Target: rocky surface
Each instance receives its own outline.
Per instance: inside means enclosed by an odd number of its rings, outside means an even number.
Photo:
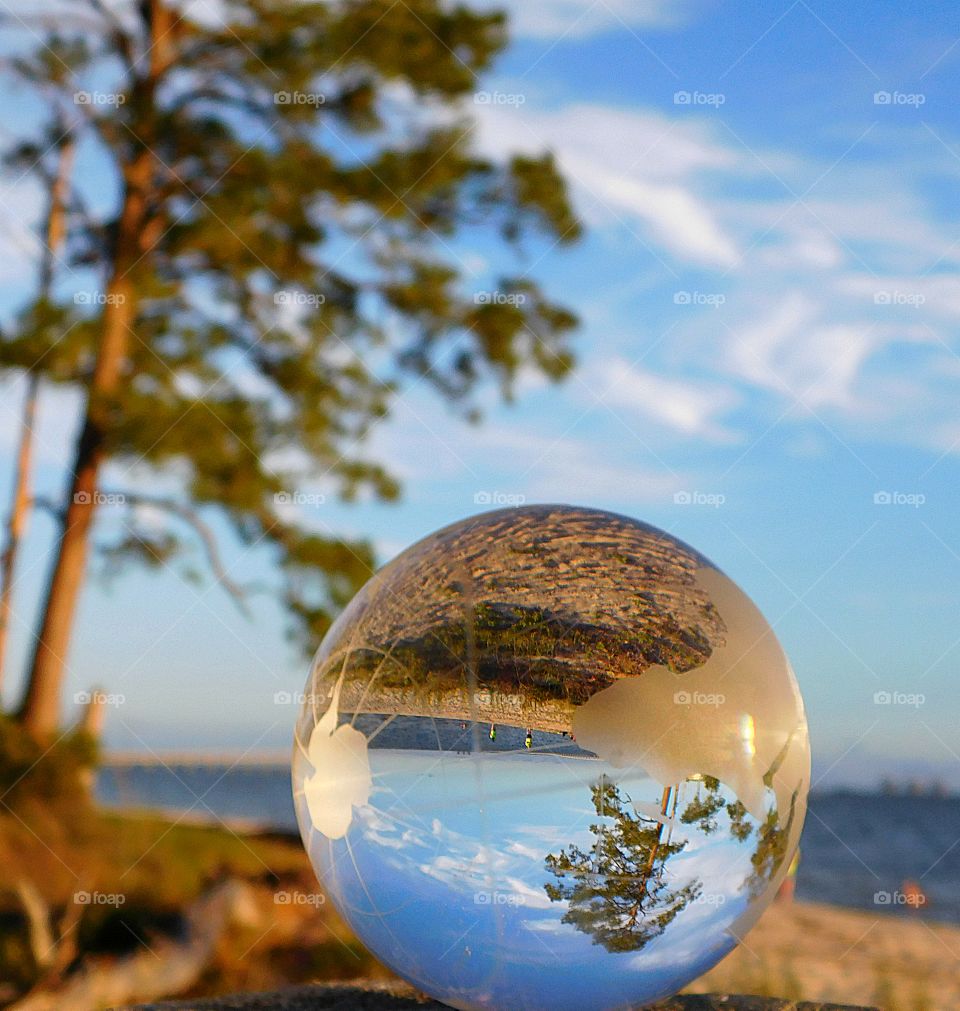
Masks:
[[[236,995],[207,1000],[165,1002],[118,1010],[121,1011],[252,1011],[445,1011],[447,1006],[419,997],[413,990],[399,985],[374,988],[363,986],[342,985],[291,988],[270,993]],[[646,1009],[646,1011],[877,1011],[850,1005],[719,994],[680,995]]]

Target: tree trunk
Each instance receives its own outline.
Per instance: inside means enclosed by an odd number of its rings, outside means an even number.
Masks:
[[[655,865],[663,835],[663,822],[659,821],[655,842],[651,848],[645,867],[641,876],[641,885],[639,903],[646,894],[647,886]],[[661,803],[661,815],[666,816],[668,810],[672,787],[668,786],[663,789]],[[678,783],[676,790],[680,789]]]
[[[19,546],[24,534],[30,498],[29,483],[33,443],[33,433],[39,389],[39,375],[31,370],[27,377],[27,387],[24,400],[21,433],[17,452],[11,508],[7,526],[6,541],[0,562],[0,686],[2,686],[6,648],[9,631],[14,575]]]
[[[88,398],[84,421],[76,447],[73,472],[55,565],[48,584],[41,625],[34,650],[28,683],[19,715],[23,723],[37,738],[51,735],[58,725],[60,697],[68,646],[80,589],[85,573],[89,539],[96,505],[99,473],[103,458],[104,425],[102,419],[103,399],[116,388],[127,345],[127,328],[131,320],[129,304],[107,305],[104,314],[104,336]],[[117,278],[108,289],[108,297],[128,293],[129,284]]]
[[[155,91],[160,80],[176,59],[175,30],[177,18],[162,0],[146,0],[139,8],[149,61],[145,76],[134,80],[131,105],[140,112],[135,133],[140,146],[123,169],[124,190],[115,238],[111,276],[106,291],[102,336],[88,395],[81,432],[76,444],[71,479],[56,560],[49,580],[26,689],[18,714],[23,725],[38,739],[48,738],[56,731],[68,650],[80,591],[85,575],[89,541],[97,503],[99,474],[104,461],[112,399],[117,392],[126,362],[136,307],[136,289],[132,273],[150,253],[151,196],[155,161],[150,145],[157,131],[154,116]]]
[[[80,590],[85,574],[89,539],[97,503],[99,472],[103,462],[109,400],[117,390],[127,356],[135,307],[135,290],[129,275],[140,255],[139,234],[144,221],[151,162],[150,153],[144,150],[130,168],[118,230],[113,274],[106,293],[101,344],[89,389],[83,423],[75,448],[72,475],[54,568],[49,580],[25,694],[18,714],[23,724],[37,738],[49,737],[58,726],[60,701],[68,648]]]
[[[4,550],[0,560],[0,687],[2,687],[16,564],[20,544],[24,536],[30,501],[30,480],[35,421],[40,389],[40,373],[32,368],[28,373],[23,409],[21,435],[17,453],[11,507]],[[65,236],[66,203],[75,144],[69,133],[63,131],[55,177],[51,181],[44,247],[41,254],[38,294],[41,300],[48,299],[52,286],[55,258]]]

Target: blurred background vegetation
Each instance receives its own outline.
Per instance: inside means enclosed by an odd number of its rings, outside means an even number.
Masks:
[[[477,389],[492,384],[509,398],[521,368],[560,380],[572,366],[573,313],[542,292],[525,267],[524,240],[572,243],[581,232],[553,158],[504,153],[496,163],[474,151],[469,99],[508,38],[504,15],[431,1],[342,3],[235,0],[202,4],[79,0],[2,16],[16,40],[2,58],[3,88],[30,92],[47,111],[2,152],[6,173],[37,178],[46,197],[33,286],[0,336],[0,371],[27,377],[0,566],[0,678],[3,674],[25,529],[38,508],[54,519],[50,566],[20,700],[0,720],[0,997],[32,1007],[84,1006],[178,990],[197,993],[312,978],[381,974],[330,910],[318,915],[316,884],[298,840],[98,810],[90,795],[102,707],[96,691],[79,726],[61,727],[63,685],[80,595],[91,572],[181,563],[189,579],[191,546],[241,609],[256,592],[282,599],[290,633],[310,653],[338,610],[374,570],[371,544],[305,530],[279,507],[306,478],[324,476],[348,500],[361,492],[391,499],[401,490],[389,467],[362,455],[363,439],[413,381],[428,384],[457,410],[479,421]],[[34,440],[43,389],[52,384],[77,391],[82,417],[58,499],[33,496]],[[448,240],[466,230],[497,238],[512,269],[497,281],[506,298],[481,303],[471,296]],[[222,531],[241,545],[269,544],[277,578],[269,587],[237,584],[222,561]],[[113,200],[90,199],[90,151],[111,167]],[[130,481],[107,486],[109,465]]]

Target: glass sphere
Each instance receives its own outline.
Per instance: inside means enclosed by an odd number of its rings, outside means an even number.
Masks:
[[[292,780],[300,829],[318,880],[361,941],[386,965],[427,993],[455,1008],[566,1009],[618,1008],[659,999],[689,983],[730,951],[769,903],[789,870],[804,819],[810,762],[804,707],[789,663],[761,612],[734,583],[698,552],[655,527],[603,511],[562,506],[530,506],[486,513],[454,524],[415,544],[379,571],[356,596],[324,638],[311,671],[296,731]]]

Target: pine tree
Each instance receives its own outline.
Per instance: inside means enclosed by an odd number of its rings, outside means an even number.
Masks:
[[[82,118],[79,140],[113,168],[117,181],[116,206],[104,216],[90,210],[71,218],[67,241],[72,265],[103,281],[78,321],[69,300],[31,327],[37,305],[28,306],[0,347],[0,367],[40,369],[82,391],[84,406],[62,509],[59,534],[20,716],[38,738],[54,731],[77,601],[87,575],[94,516],[106,500],[128,511],[109,557],[164,565],[197,538],[224,585],[234,593],[208,519],[223,515],[242,547],[266,546],[273,553],[293,634],[312,644],[372,568],[370,545],[316,533],[282,506],[303,480],[323,478],[346,498],[366,491],[392,498],[398,485],[382,465],[365,459],[358,445],[413,378],[473,415],[477,384],[493,380],[508,397],[519,370],[534,367],[556,380],[572,365],[567,338],[576,320],[521,271],[495,279],[503,298],[476,302],[454,248],[458,242],[491,233],[507,244],[570,242],[579,230],[552,158],[514,155],[496,163],[475,151],[467,102],[506,40],[504,17],[434,0],[329,2],[281,0],[223,0],[216,21],[157,0],[123,6],[82,0],[74,24],[66,14],[31,55],[17,56],[13,70],[47,100],[73,105]],[[143,486],[104,488],[106,463],[179,480],[180,496],[144,495]],[[170,516],[163,530],[137,522],[144,503]],[[62,55],[70,74],[51,73],[51,53]]]
[[[592,936],[593,942],[614,953],[639,950],[664,931],[679,913],[702,892],[702,884],[697,878],[675,887],[666,873],[666,862],[686,848],[686,841],[672,842],[665,836],[664,821],[631,813],[616,784],[603,777],[590,788],[595,813],[605,820],[589,826],[596,840],[593,849],[588,852],[574,845],[546,857],[545,867],[557,880],[544,885],[550,901],[566,901],[569,905],[561,920]],[[670,801],[680,787],[666,787],[661,800],[661,814],[666,817]]]
[[[34,435],[41,384],[41,371],[35,367],[26,370],[20,432],[17,445],[10,511],[6,526],[3,550],[0,554],[0,687],[3,682],[17,560],[32,503],[31,487]],[[44,306],[50,299],[56,261],[62,241],[67,207],[67,183],[73,162],[74,144],[68,125],[58,121],[55,125],[55,135],[50,146],[53,151],[52,165],[44,179],[47,190],[47,206],[43,231],[38,284],[38,303]],[[15,163],[22,158],[22,152],[16,152],[11,160]],[[41,154],[39,161],[47,173],[46,161]]]

